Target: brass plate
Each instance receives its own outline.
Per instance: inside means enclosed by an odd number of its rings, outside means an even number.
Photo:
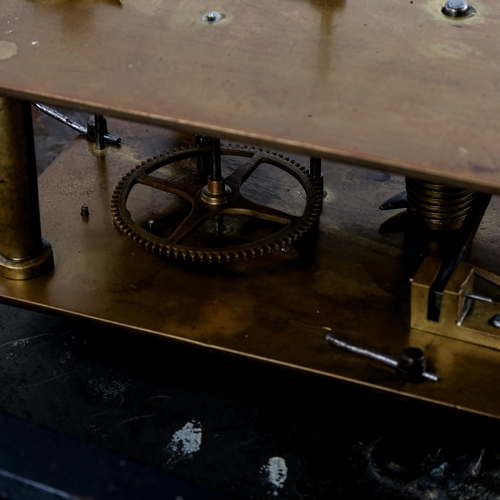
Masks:
[[[498,97],[498,30],[500,12],[493,0],[471,0],[478,13],[470,19],[448,19],[440,12],[442,0],[251,0],[222,0],[209,4],[185,0],[3,0],[0,15],[0,87],[5,94],[88,110],[97,110],[109,115],[223,136],[341,161],[443,180],[500,193],[500,121],[500,101]],[[202,17],[210,8],[223,13],[223,19],[213,25],[202,21]]]
[[[326,181],[326,197],[317,235],[298,257],[292,252],[277,259],[248,261],[233,268],[204,267],[163,260],[147,252],[117,230],[111,222],[110,198],[117,181],[139,161],[184,142],[189,138],[160,129],[110,121],[111,128],[124,138],[122,148],[109,147],[100,153],[83,138],[77,138],[39,179],[43,235],[54,245],[55,270],[47,276],[23,282],[0,279],[0,295],[3,300],[19,305],[90,318],[107,323],[242,355],[411,397],[499,417],[500,352],[410,329],[410,287],[402,259],[402,234],[380,234],[379,227],[388,215],[377,210],[380,203],[403,188],[403,180],[386,173],[330,164]],[[441,381],[410,384],[397,380],[392,369],[376,362],[335,348],[325,343],[325,326],[342,339],[395,357],[408,345],[423,347],[429,356],[429,370],[439,375]],[[474,257],[476,265],[498,272],[499,237],[489,229],[499,226],[495,199],[478,234]],[[296,196],[295,192],[280,194],[279,185],[264,183],[261,194],[270,194],[281,203]],[[80,217],[80,207],[85,204],[90,208],[89,219]]]

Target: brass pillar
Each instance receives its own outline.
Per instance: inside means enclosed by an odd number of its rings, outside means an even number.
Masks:
[[[33,278],[49,271],[53,268],[53,256],[50,244],[41,237],[40,217],[35,153],[30,102],[0,96],[0,276],[18,280]]]

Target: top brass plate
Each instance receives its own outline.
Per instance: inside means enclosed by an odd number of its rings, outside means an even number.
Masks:
[[[0,87],[5,94],[83,109],[96,110],[106,114],[193,131],[204,131],[228,138],[240,138],[303,153],[442,180],[500,193],[500,121],[498,33],[500,11],[493,0],[471,0],[478,13],[468,20],[450,19],[442,14],[440,0],[218,0],[207,3],[188,0],[44,0],[3,0],[0,16]],[[224,18],[213,25],[202,21],[202,16],[212,9],[221,12]]]

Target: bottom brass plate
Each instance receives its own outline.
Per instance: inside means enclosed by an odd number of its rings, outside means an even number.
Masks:
[[[122,137],[123,147],[109,147],[100,153],[83,138],[77,138],[39,179],[43,234],[53,245],[56,269],[47,276],[21,282],[0,278],[0,295],[3,300],[19,305],[90,318],[106,323],[226,351],[403,395],[500,418],[500,352],[410,329],[410,288],[402,257],[403,237],[401,233],[380,233],[379,227],[388,217],[388,213],[377,211],[381,202],[404,189],[402,179],[389,174],[329,163],[325,163],[325,200],[318,230],[300,252],[293,249],[281,257],[247,261],[231,267],[203,266],[164,260],[145,251],[113,226],[110,211],[110,197],[118,180],[141,160],[187,142],[190,138],[156,128],[110,120],[110,130]],[[323,338],[327,331],[360,346],[396,357],[408,345],[422,347],[428,355],[429,369],[441,378],[438,382],[406,383],[396,378],[392,368],[331,346]],[[477,265],[498,273],[500,239],[491,229],[498,226],[495,199],[478,234],[473,257]],[[285,204],[297,194],[270,182],[261,185],[262,193],[271,193],[277,202]],[[81,218],[81,205],[89,206],[89,218]]]

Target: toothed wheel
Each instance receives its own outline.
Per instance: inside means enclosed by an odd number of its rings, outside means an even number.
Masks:
[[[322,197],[320,186],[305,168],[274,153],[262,150],[229,145],[221,147],[221,157],[242,157],[248,159],[224,178],[223,201],[212,203],[206,196],[207,184],[199,182],[194,175],[193,164],[203,155],[207,154],[207,148],[188,148],[151,158],[137,166],[120,180],[113,193],[111,205],[113,218],[120,231],[148,250],[162,256],[212,262],[257,256],[269,252],[282,250],[305,234],[317,220],[321,211]],[[261,164],[262,168],[274,166],[297,180],[303,190],[305,205],[301,215],[295,215],[254,202],[242,193],[242,186],[254,173]],[[132,190],[137,185],[147,186],[162,196],[176,195],[183,199],[188,208],[185,215],[174,214],[164,218],[171,224],[170,235],[161,230],[161,223],[143,220],[138,222],[128,210],[127,203]],[[245,220],[245,236],[251,232],[247,228],[256,223],[270,227],[272,234],[263,235],[257,232],[256,241],[240,241],[236,238],[224,237],[220,240],[210,237],[210,245],[206,245],[196,234],[211,228],[216,232],[222,233],[226,229],[225,220],[233,220],[239,217]],[[179,175],[179,170],[190,171],[191,177]],[[169,172],[172,168],[176,169],[175,173]]]

